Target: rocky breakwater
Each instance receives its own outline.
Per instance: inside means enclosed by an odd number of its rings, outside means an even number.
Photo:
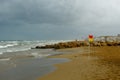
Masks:
[[[93,46],[120,46],[120,36],[100,36],[95,38],[94,39]]]
[[[94,42],[93,41],[92,46],[100,46],[98,47],[103,46],[120,46],[120,42]]]
[[[98,45],[98,47],[105,46],[120,46],[120,43],[116,42],[105,42],[95,41],[92,43],[90,45],[88,41],[71,41],[69,42],[62,42],[55,44],[48,45],[42,46],[37,46],[34,48],[31,49],[58,49],[71,48],[81,47],[85,46],[89,46],[89,45],[93,47],[97,47]]]
[[[79,47],[84,46],[88,46],[89,45],[88,42],[84,41],[72,41],[68,42],[61,42],[57,44],[48,45],[42,46],[36,46],[35,49],[50,49],[50,48],[54,49],[58,49],[71,48]]]

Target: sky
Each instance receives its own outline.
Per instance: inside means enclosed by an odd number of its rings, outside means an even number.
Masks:
[[[63,40],[78,39],[82,39],[86,38],[89,34],[93,34],[95,36],[112,35],[116,35],[120,33],[119,31],[120,29],[120,0],[0,0],[0,40]]]

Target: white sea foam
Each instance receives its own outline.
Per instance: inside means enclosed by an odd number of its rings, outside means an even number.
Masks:
[[[30,50],[32,48],[23,48],[19,49],[11,49],[10,51],[10,49],[5,52],[13,52],[24,51]]]
[[[31,53],[31,55],[38,58],[38,57],[42,58],[40,57],[45,57],[51,55],[49,54],[41,54],[35,53]]]
[[[31,53],[32,56],[37,57],[38,57],[38,53]]]
[[[0,55],[4,53],[0,52]]]
[[[4,59],[0,59],[0,61],[7,61],[11,59],[9,58],[2,58]]]
[[[0,44],[0,48],[6,48],[8,46],[1,46]]]
[[[24,51],[31,49],[32,47],[41,46],[52,44],[55,44],[61,42],[65,42],[69,40],[50,40],[52,41],[46,40],[42,40],[40,41],[0,41],[0,54],[6,53],[7,52],[11,52]]]
[[[18,44],[7,44],[5,45],[0,45],[0,48],[4,48],[11,47],[16,45]]]

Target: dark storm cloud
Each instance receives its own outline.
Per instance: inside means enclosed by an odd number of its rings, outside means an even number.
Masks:
[[[67,39],[71,39],[75,38],[79,36],[86,36],[91,33],[95,35],[114,35],[118,33],[119,33],[119,29],[120,23],[119,24],[120,14],[120,1],[118,0],[0,0],[0,36],[3,36],[0,38],[9,39],[8,36],[13,36],[12,39],[18,39],[18,37],[22,39]]]
[[[72,8],[73,10],[72,6],[72,2],[71,4],[70,1],[65,0],[67,1],[61,0],[63,1],[47,0],[25,0],[27,1],[21,0],[11,0],[13,1],[8,1],[7,3],[7,1],[0,3],[2,4],[1,7],[2,8],[1,11],[1,15],[2,19],[9,23],[10,20],[16,21],[15,24],[16,22],[20,23],[18,22],[22,23],[20,22],[31,24],[33,24],[48,23],[52,24],[59,23],[57,24],[61,23],[63,24],[64,23],[70,23],[68,22],[73,21],[74,18],[73,13],[74,15]]]

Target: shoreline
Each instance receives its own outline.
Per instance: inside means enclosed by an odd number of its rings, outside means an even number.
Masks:
[[[52,65],[64,62],[66,62],[69,60],[67,59],[53,58],[49,59],[51,58],[47,58],[47,56],[57,54],[59,54],[59,52],[51,50],[40,50],[36,49],[35,51],[35,49],[33,50],[18,52],[10,53],[6,53],[3,55],[1,55],[0,60],[0,79],[3,80],[35,80],[38,78],[36,77],[42,76],[51,72],[55,70],[56,68]]]
[[[67,58],[71,60],[71,61],[64,63],[58,64],[53,65],[58,68],[57,69],[51,73],[50,73],[39,78],[37,79],[40,80],[119,80],[120,78],[120,54],[119,54],[120,52],[119,47],[91,47],[91,49],[90,49],[87,47],[81,47],[79,48],[75,48],[71,49],[73,48],[67,49],[60,49],[60,51],[73,51],[73,53],[68,54],[64,54],[52,56],[49,58]],[[82,51],[82,49],[84,50],[83,52],[79,52],[80,48]],[[74,52],[74,50],[78,50],[78,52]],[[90,52],[88,51],[91,50]]]

